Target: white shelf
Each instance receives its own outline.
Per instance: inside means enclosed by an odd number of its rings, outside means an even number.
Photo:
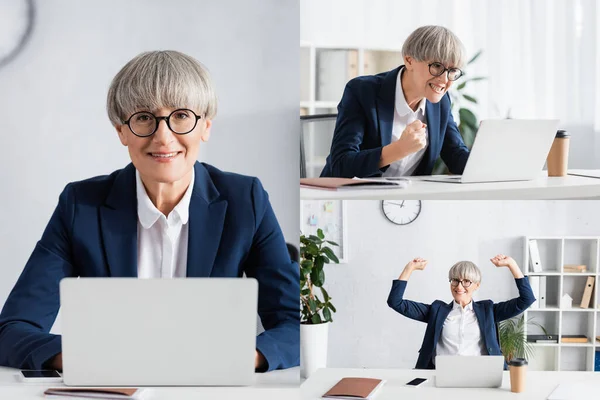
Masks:
[[[586,343],[530,343],[536,350],[533,363],[538,370],[551,370],[594,371],[595,352],[600,350],[600,343],[594,339],[600,335],[600,310],[596,308],[600,300],[596,289],[600,276],[599,262],[600,258],[600,237],[592,236],[537,236],[535,237],[525,237],[523,249],[524,258],[522,264],[525,275],[533,277],[547,277],[546,301],[549,301],[552,307],[542,308],[530,308],[524,312],[526,320],[539,323],[544,326],[549,334],[558,335],[559,339],[564,335],[584,335],[590,340]],[[532,271],[530,263],[529,240],[537,240],[540,256],[541,272]],[[577,306],[582,298],[587,277],[596,277],[589,308],[581,308]],[[567,264],[587,265],[587,272],[564,272],[562,267]],[[573,298],[574,307],[569,308],[556,307],[565,293]],[[525,334],[538,334],[540,329],[529,324],[525,329]]]

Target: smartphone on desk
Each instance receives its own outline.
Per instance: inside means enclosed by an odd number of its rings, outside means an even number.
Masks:
[[[19,376],[20,380],[23,382],[51,383],[59,383],[63,381],[61,374],[55,370],[21,370]]]
[[[405,386],[410,387],[418,387],[422,384],[427,381],[427,378],[416,378],[407,383],[406,384]]]

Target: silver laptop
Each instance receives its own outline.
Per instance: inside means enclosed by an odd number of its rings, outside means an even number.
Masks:
[[[256,343],[258,285],[256,279],[227,278],[147,279],[124,278],[65,278],[60,284],[63,372],[64,384],[71,386],[159,386],[181,385],[194,386],[214,385],[225,386],[254,384],[254,363]]]
[[[429,181],[457,183],[497,182],[506,181],[524,181],[539,178],[557,131],[559,120],[528,120],[507,119],[503,120],[485,120],[481,122],[462,176],[433,176],[422,179]]]
[[[435,375],[436,387],[483,388],[494,388],[502,386],[504,360],[504,356],[437,356],[435,359],[436,370]]]

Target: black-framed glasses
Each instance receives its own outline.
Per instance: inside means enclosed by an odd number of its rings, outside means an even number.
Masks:
[[[428,65],[430,74],[433,76],[440,76],[447,71],[447,76],[450,81],[455,81],[464,75],[463,71],[457,68],[447,68],[442,64],[438,62],[434,62],[429,64]]]
[[[454,278],[449,280],[451,281],[450,282],[452,287],[456,287],[461,283],[464,288],[468,288],[472,283],[472,281],[465,279],[461,280]]]
[[[153,113],[145,111],[137,112],[130,116],[123,124],[127,124],[130,130],[138,137],[148,137],[153,135],[156,131],[161,120],[165,120],[166,124],[171,131],[177,134],[182,135],[189,133],[196,127],[198,120],[202,118],[189,109],[176,109],[167,116],[155,116]]]

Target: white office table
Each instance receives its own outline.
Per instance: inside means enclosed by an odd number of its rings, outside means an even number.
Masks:
[[[300,379],[300,369],[296,367],[290,369],[273,371],[256,375],[256,384],[250,387],[160,387],[146,388],[142,400],[148,400],[175,399],[179,400],[194,399],[254,399],[259,400],[300,399],[299,383]],[[0,367],[0,399],[16,399],[23,400],[44,398],[43,392],[49,387],[61,387],[65,385],[58,383],[48,383],[42,384],[20,382],[16,377],[19,371],[11,368]]]
[[[374,199],[378,200],[389,199],[411,199],[430,200],[441,199],[454,200],[458,199],[473,200],[507,200],[511,199],[520,200],[571,199],[589,199],[600,198],[600,179],[596,178],[569,175],[565,177],[543,177],[530,181],[479,183],[472,183],[466,184],[423,181],[423,177],[410,177],[411,183],[406,189],[347,189],[335,191],[300,187],[300,196],[302,200],[349,199]],[[600,170],[575,170],[571,172],[586,173],[600,173]]]
[[[600,386],[600,373],[590,372],[555,372],[527,371],[526,391],[518,394],[510,391],[509,373],[505,370],[502,387],[498,388],[435,388],[435,370],[375,369],[328,369],[319,370],[302,384],[301,389],[302,394],[305,399],[318,399],[328,390],[343,377],[365,377],[383,379],[387,381],[377,394],[374,400],[427,399],[453,400],[477,399],[494,400],[508,399],[545,400],[549,396],[559,383],[594,383]],[[416,388],[405,387],[406,383],[417,377],[428,378],[428,381]],[[590,393],[587,398],[595,399],[600,397],[599,393]]]

